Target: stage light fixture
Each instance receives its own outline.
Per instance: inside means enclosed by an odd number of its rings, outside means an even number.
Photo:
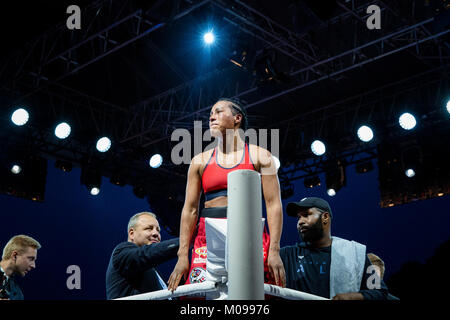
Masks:
[[[22,108],[16,109],[13,113],[11,117],[11,121],[17,126],[21,126],[25,125],[28,121],[29,119],[29,115],[28,111]]]
[[[359,163],[355,165],[355,171],[360,174],[365,173],[366,173],[373,170],[374,167],[373,166],[372,161],[366,161],[368,162]]]
[[[160,167],[163,161],[163,159],[161,155],[159,154],[154,154],[150,159],[149,163],[150,167],[155,168],[155,169]]]
[[[64,172],[70,172],[72,170],[72,166],[73,167],[71,162],[60,160],[56,160],[55,163],[55,168],[62,170]]]
[[[414,177],[416,173],[415,173],[414,169],[410,168],[405,171],[405,175],[409,178],[410,178]]]
[[[319,156],[323,155],[326,151],[326,147],[324,143],[323,142],[319,140],[316,140],[312,142],[311,146],[311,150],[315,155]]]
[[[99,195],[102,179],[102,177],[100,171],[91,166],[86,166],[88,167],[82,167],[81,174],[81,183],[86,186],[91,195]]]
[[[447,111],[450,115],[450,100],[448,100],[446,106]]]
[[[312,188],[316,186],[320,186],[321,182],[319,177],[317,176],[312,176],[314,177],[306,178],[304,180],[304,186],[307,188]]]
[[[10,170],[11,174],[6,170],[4,170],[8,173],[5,177],[0,171],[0,192],[35,201],[44,201],[47,170],[47,160],[44,159],[34,154],[24,152],[21,156],[13,155],[9,155],[21,160],[17,161],[13,161],[9,162],[10,166],[6,167]],[[10,153],[22,153],[9,150]]]
[[[11,171],[14,174],[18,174],[22,171],[22,167],[20,165],[16,164],[14,164],[13,166],[12,164]]]
[[[64,139],[68,137],[70,135],[71,131],[71,126],[65,122],[61,122],[63,123],[58,124],[55,129],[55,136],[60,139]]]
[[[370,127],[363,125],[357,131],[357,135],[360,140],[364,142],[368,142],[372,140],[374,136],[372,129]]]
[[[96,147],[99,152],[105,152],[109,150],[111,146],[111,140],[107,137],[101,137],[97,142]]]
[[[120,186],[122,187],[126,185],[126,177],[124,174],[120,173],[113,173],[111,177],[110,178],[110,182],[115,185]]]
[[[211,31],[206,32],[203,36],[203,39],[206,44],[209,45],[213,43],[214,43],[215,39],[214,33]]]
[[[327,191],[328,195],[333,196],[344,186],[346,185],[346,178],[345,165],[343,161],[339,160],[333,160],[328,163],[325,175]]]
[[[417,122],[415,117],[410,113],[403,113],[399,118],[399,124],[402,128],[406,130],[410,130],[414,128],[416,126]]]

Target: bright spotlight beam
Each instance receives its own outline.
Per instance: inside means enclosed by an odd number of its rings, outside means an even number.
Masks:
[[[415,172],[414,170],[410,168],[409,170],[408,168],[405,172],[405,175],[409,178],[410,178],[414,177],[416,173]]]
[[[326,151],[326,147],[324,143],[323,142],[319,140],[315,140],[311,145],[311,150],[315,155],[319,156],[323,155]]]
[[[63,123],[58,124],[55,129],[55,136],[59,138],[59,139],[63,139],[67,138],[70,134],[71,133],[71,129],[70,125],[65,122],[61,122]]]
[[[19,174],[22,170],[21,166],[20,166],[16,164],[11,167],[11,172],[14,174]]]
[[[160,167],[163,161],[163,159],[161,155],[159,154],[154,154],[150,159],[149,163],[150,167],[155,168],[155,169]]]
[[[403,113],[399,118],[399,124],[402,128],[406,130],[410,130],[414,128],[415,127],[417,123],[416,119],[412,114],[408,113]]]
[[[16,110],[12,113],[11,120],[16,126],[22,126],[26,124],[28,122],[29,118],[29,114],[26,109],[20,108]]]
[[[213,43],[215,41],[215,37],[213,33],[210,31],[206,33],[205,33],[203,37],[204,42],[209,45]]]
[[[372,140],[374,136],[372,129],[370,127],[363,125],[358,129],[357,134],[359,139],[364,142],[368,142]]]
[[[101,137],[97,142],[96,147],[99,152],[105,152],[109,150],[111,146],[111,140],[107,137]]]

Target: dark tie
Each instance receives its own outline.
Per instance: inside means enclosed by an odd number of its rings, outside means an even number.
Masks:
[[[9,293],[10,289],[9,288],[9,280],[4,273],[0,271],[0,299],[8,299],[9,297]]]

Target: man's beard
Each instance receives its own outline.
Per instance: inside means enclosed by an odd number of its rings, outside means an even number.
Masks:
[[[319,218],[315,224],[307,228],[307,230],[305,233],[301,233],[299,228],[298,231],[300,236],[303,241],[306,242],[312,243],[319,240],[324,237],[324,232],[322,222],[322,213]]]

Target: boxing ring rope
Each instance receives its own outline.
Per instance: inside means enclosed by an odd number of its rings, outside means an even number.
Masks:
[[[315,295],[287,288],[283,288],[275,285],[268,284],[264,284],[264,290],[265,294],[266,294],[279,297],[284,299],[291,300],[331,300],[329,299]]]
[[[205,282],[180,286],[173,292],[166,289],[147,293],[130,296],[116,299],[114,300],[165,300],[171,298],[176,298],[182,296],[186,296],[209,292],[214,292],[220,284],[212,281],[205,281]],[[265,294],[274,296],[289,300],[330,300],[322,297],[291,289],[268,284],[264,284],[264,292]]]
[[[184,296],[199,294],[208,292],[212,292],[217,290],[218,283],[211,281],[203,281],[205,282],[178,286],[174,293],[167,289],[155,291],[147,293],[130,296],[125,297],[116,299],[114,300],[162,300]]]
[[[115,300],[159,300],[220,291],[228,288],[228,300],[263,300],[265,294],[293,300],[330,300],[325,298],[303,292],[264,283],[263,257],[262,240],[263,226],[261,222],[262,212],[261,176],[258,172],[251,170],[236,170],[228,173],[228,203],[225,254],[225,265],[228,275],[217,281],[211,281],[179,286],[173,293],[167,289],[120,298]]]

